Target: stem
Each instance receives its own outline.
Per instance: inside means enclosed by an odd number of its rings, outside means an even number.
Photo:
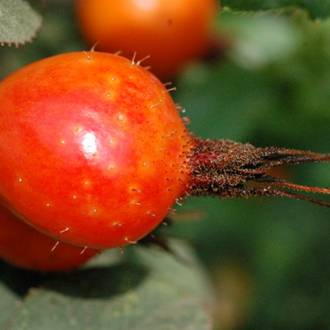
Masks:
[[[243,144],[227,140],[214,140],[195,138],[195,146],[191,156],[192,179],[191,180],[188,193],[195,196],[210,195],[226,198],[242,197],[247,198],[257,196],[277,196],[303,200],[323,206],[330,207],[330,202],[315,199],[297,192],[303,192],[330,195],[330,188],[312,187],[291,183],[284,180],[270,176],[267,172],[272,168],[289,164],[300,164],[314,162],[330,162],[330,154],[322,154],[306,151],[273,147],[257,148],[250,144]]]

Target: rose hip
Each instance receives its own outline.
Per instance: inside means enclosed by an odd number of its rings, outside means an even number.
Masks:
[[[0,206],[0,257],[13,265],[23,268],[42,271],[57,271],[70,270],[80,266],[86,262],[98,252],[91,249],[84,249],[76,247],[54,240],[39,232],[19,219],[5,207]]]
[[[51,57],[29,65],[17,71],[0,83],[0,195],[13,210],[22,216],[24,220],[55,239],[79,246],[98,248],[108,248],[134,243],[152,231],[166,216],[177,199],[189,195],[212,195],[226,198],[260,196],[278,196],[302,199],[328,206],[327,202],[312,199],[295,191],[329,194],[330,190],[326,188],[315,188],[292,184],[267,174],[271,168],[284,165],[330,160],[330,154],[323,155],[311,152],[270,147],[261,148],[226,140],[205,140],[192,136],[187,130],[167,90],[157,78],[134,62],[116,55],[94,52],[76,52]]]

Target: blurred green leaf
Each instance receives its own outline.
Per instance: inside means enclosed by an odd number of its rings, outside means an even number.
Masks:
[[[209,312],[205,307],[209,298],[209,289],[205,283],[204,276],[197,263],[191,257],[191,251],[179,245],[176,250],[187,263],[179,262],[172,256],[156,249],[152,250],[139,247],[127,251],[123,262],[110,266],[98,264],[98,267],[90,267],[69,275],[53,276],[39,289],[33,289],[16,312],[7,329],[41,329],[99,329],[137,329],[141,330],[166,329],[189,329],[204,330],[212,328]],[[103,257],[105,263],[107,258]]]
[[[308,10],[313,17],[326,17],[330,16],[330,0],[221,0],[221,3],[225,6],[229,6],[236,9],[245,10],[254,10],[269,9],[278,8],[286,6],[296,6]]]
[[[272,91],[269,87],[266,79],[260,75],[241,68],[233,64],[221,64],[215,65],[194,67],[183,76],[178,83],[176,100],[186,108],[186,115],[191,118],[191,124],[189,127],[193,132],[203,137],[214,138],[226,138],[240,140],[245,140],[255,125],[256,115],[265,111],[268,107],[272,107]]]
[[[15,268],[5,263],[0,260],[0,324],[0,329],[2,329],[7,323],[10,317],[13,316],[15,310],[19,305],[22,301],[22,298],[26,293],[31,286],[36,284],[39,280],[40,274],[36,274],[32,272],[23,271]]]
[[[0,44],[4,45],[5,44],[9,45],[13,44],[17,46],[21,45],[32,40],[41,25],[41,19],[40,15],[36,13],[26,1],[20,0],[0,0]]]
[[[6,322],[13,313],[19,301],[19,300],[14,293],[10,291],[11,290],[1,283],[0,284],[0,311],[1,309],[0,318],[0,328],[2,329]]]
[[[226,33],[232,36],[233,42],[232,48],[230,51],[230,55],[233,60],[240,65],[249,69],[255,69],[286,58],[295,52],[302,41],[302,37],[299,30],[284,16],[271,14],[270,12],[235,12],[228,10],[224,10],[219,19],[219,29],[226,31]]]

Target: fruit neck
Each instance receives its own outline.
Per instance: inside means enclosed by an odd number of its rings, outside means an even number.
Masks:
[[[194,138],[194,147],[190,158],[191,168],[191,178],[188,190],[188,194],[194,196],[217,196],[223,198],[229,198],[242,197],[246,198],[256,196],[276,196],[300,199],[325,206],[330,206],[328,202],[313,199],[308,196],[296,193],[295,191],[324,194],[330,194],[330,189],[324,188],[302,186],[287,182],[283,179],[274,177],[269,174],[269,170],[275,167],[291,164],[298,164],[312,162],[330,162],[330,154],[320,154],[307,151],[294,150],[274,147],[258,148],[250,144],[243,144],[228,140],[217,140]]]

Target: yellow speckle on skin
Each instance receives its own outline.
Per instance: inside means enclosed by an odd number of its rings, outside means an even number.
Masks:
[[[23,181],[24,181],[22,177],[18,177],[17,181],[19,182],[17,183],[23,183]]]
[[[74,126],[72,130],[74,134],[78,135],[80,133],[83,131],[83,127],[80,125],[78,124]]]
[[[45,205],[48,209],[49,208],[52,206],[50,202],[46,202]]]
[[[74,194],[71,196],[73,200],[75,200],[79,197],[75,194]]]
[[[107,168],[107,172],[110,174],[114,173],[117,167],[115,163],[113,162],[112,162],[108,164]]]
[[[135,199],[131,199],[130,202],[131,205],[140,206],[141,204],[141,202],[139,200]]]
[[[98,211],[99,210],[95,207],[94,207],[90,210],[90,214],[92,215],[96,215]]]
[[[152,211],[151,212],[150,210],[146,212],[147,215],[151,217],[156,217],[156,213]]]
[[[132,186],[131,184],[128,188],[128,191],[132,193],[141,193],[141,190],[139,186],[137,185],[132,184]]]
[[[60,139],[60,143],[61,145],[65,145],[66,143],[67,142],[63,139]]]
[[[119,83],[119,81],[117,77],[114,76],[109,79],[108,80],[108,86],[106,86],[105,95],[104,93],[105,99],[105,100],[110,101],[114,101],[117,97],[118,94],[117,89],[118,91],[117,87]]]
[[[87,189],[91,187],[92,185],[92,184],[91,180],[88,179],[84,179],[82,183],[83,187]]]
[[[115,146],[117,145],[117,139],[113,137],[110,137],[108,141],[110,146],[114,147]]]
[[[155,172],[156,168],[154,167],[152,162],[148,160],[144,159],[144,160],[139,161],[138,168],[139,173],[142,175],[151,175]]]
[[[115,99],[116,93],[114,91],[110,92],[109,91],[105,93],[105,96],[106,100],[114,101]]]
[[[118,86],[120,83],[120,79],[116,76],[112,76],[114,75],[110,76],[107,80],[107,83],[109,87],[108,86],[108,90],[109,88],[108,93],[110,89],[111,91],[111,95],[112,93],[111,97],[114,98],[116,95],[112,92],[118,90]]]
[[[121,113],[120,112],[117,116],[118,121],[122,122],[120,123],[125,123],[127,120],[127,118],[125,114]]]

